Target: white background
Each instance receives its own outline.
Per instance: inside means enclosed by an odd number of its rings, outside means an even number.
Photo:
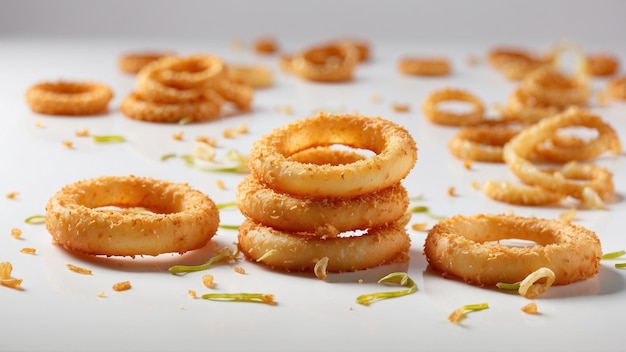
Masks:
[[[0,350],[136,350],[230,350],[245,351],[352,350],[369,351],[392,350],[509,350],[584,351],[621,349],[626,275],[613,267],[614,262],[603,262],[599,276],[584,282],[552,289],[537,302],[542,315],[530,316],[518,311],[527,299],[444,279],[428,271],[421,247],[426,234],[412,231],[411,262],[405,266],[381,268],[363,273],[334,275],[325,283],[309,276],[276,273],[253,263],[240,262],[248,274],[235,274],[231,265],[212,268],[220,292],[257,291],[276,294],[277,307],[192,300],[187,295],[188,288],[204,293],[199,274],[173,278],[165,269],[174,263],[201,263],[219,246],[232,245],[237,233],[221,229],[210,246],[194,253],[135,259],[89,258],[73,255],[51,244],[50,237],[43,226],[25,225],[22,219],[43,211],[48,198],[64,185],[92,176],[133,174],[186,182],[210,195],[217,203],[234,201],[234,190],[241,176],[208,173],[187,167],[179,160],[159,161],[165,153],[190,153],[195,135],[220,136],[222,129],[246,123],[251,133],[232,140],[221,139],[222,151],[233,148],[243,151],[268,130],[321,109],[383,116],[407,127],[417,141],[420,158],[405,184],[411,195],[423,195],[423,204],[439,215],[512,212],[522,215],[555,218],[566,208],[518,208],[490,200],[470,186],[472,181],[513,178],[503,165],[476,164],[471,172],[448,153],[445,143],[457,129],[431,125],[422,115],[419,106],[429,92],[449,85],[467,89],[481,97],[488,106],[504,102],[515,86],[481,61],[476,67],[467,64],[469,55],[480,59],[494,45],[514,45],[543,51],[562,39],[574,40],[589,52],[607,51],[625,60],[625,1],[180,1],[0,1],[0,252],[0,260],[14,263],[14,276],[24,278],[24,292],[0,287]],[[276,86],[256,93],[252,112],[198,125],[156,125],[129,120],[118,111],[119,101],[134,88],[134,77],[119,72],[116,61],[122,52],[137,49],[172,49],[182,54],[204,52],[221,55],[226,61],[264,63],[275,69]],[[248,45],[252,39],[266,34],[275,36],[288,53],[319,41],[348,36],[371,41],[373,60],[358,68],[354,83],[331,85],[309,83],[279,71],[276,57],[258,57],[247,49],[236,51],[230,46],[236,37]],[[24,99],[24,91],[36,81],[61,79],[100,80],[112,86],[115,96],[106,115],[88,118],[50,117],[31,113]],[[598,163],[614,172],[617,198],[606,211],[580,211],[575,222],[599,233],[605,251],[626,249],[623,226],[626,165],[623,156],[599,158]],[[394,68],[399,55],[434,53],[449,56],[455,69],[450,77],[427,79],[401,76]],[[387,271],[404,270],[418,283],[418,293],[364,307],[353,302],[357,295],[382,289],[374,282]],[[621,136],[626,135],[626,104],[614,101],[607,106],[590,106],[618,130]],[[447,322],[448,313],[462,304],[489,302],[489,310],[470,314],[461,327]],[[74,136],[74,131],[85,128],[97,134],[124,134],[127,143],[100,146]],[[92,268],[95,275],[85,277],[66,271],[66,263]],[[242,219],[236,210],[221,212],[222,223],[235,224]],[[130,279],[134,289],[114,294],[111,283]],[[408,103],[412,110],[405,114],[392,112],[391,102]],[[23,240],[15,240],[8,235],[13,226],[24,230]],[[288,105],[295,110],[291,117],[276,112],[274,107]],[[20,247],[36,247],[37,256],[20,254]],[[593,80],[594,93],[606,85],[606,79]],[[417,213],[412,221],[433,223],[433,219]],[[183,131],[186,137],[182,142],[172,141],[171,134]],[[61,140],[73,140],[74,149],[63,148]],[[2,195],[19,191],[19,199],[9,200]],[[446,196],[449,186],[455,186],[458,197]],[[220,190],[216,184],[223,179],[228,189]],[[373,95],[382,97],[381,103],[372,102]],[[44,128],[36,128],[37,121],[44,121]],[[104,289],[107,298],[95,296]]]

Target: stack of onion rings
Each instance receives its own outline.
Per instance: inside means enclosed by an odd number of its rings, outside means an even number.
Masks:
[[[51,197],[46,206],[46,227],[58,244],[71,251],[92,255],[119,256],[158,255],[164,253],[182,253],[203,247],[216,233],[219,222],[219,215],[216,205],[208,196],[184,184],[180,184],[144,177],[131,176],[126,177],[106,176],[84,180],[65,186]]]
[[[239,230],[238,241],[240,250],[251,260],[260,261],[275,269],[287,271],[313,271],[317,261],[328,257],[327,271],[334,272],[362,270],[394,261],[406,259],[410,242],[405,226],[407,222],[408,194],[400,182],[407,176],[417,159],[417,149],[414,141],[406,129],[387,120],[352,114],[318,114],[275,129],[255,142],[250,153],[249,165],[252,173],[239,184],[237,191],[237,205],[246,218]],[[375,154],[367,157],[353,151],[332,147],[335,145],[371,151]]]
[[[59,81],[55,82],[44,82],[33,85],[26,91],[26,100],[32,111],[43,114],[56,115],[90,115],[102,113],[106,111],[109,103],[113,97],[113,92],[111,88],[105,84],[97,82],[88,82]]]
[[[600,240],[594,232],[582,227],[560,221],[507,215],[478,214],[470,216],[458,215],[440,221],[428,233],[424,246],[424,252],[430,266],[446,275],[457,277],[468,283],[480,286],[494,286],[498,283],[514,283],[524,280],[529,274],[543,267],[551,269],[555,275],[554,285],[564,285],[590,278],[596,275],[599,271],[602,252]],[[533,241],[535,245],[524,247],[507,246],[499,241],[515,239]]]
[[[179,122],[183,120],[188,122],[213,120],[220,117],[224,101],[231,102],[240,110],[249,110],[253,98],[253,88],[246,84],[231,79],[227,74],[227,66],[223,60],[217,56],[196,54],[187,57],[179,56],[170,56],[161,58],[150,63],[143,67],[137,76],[137,90],[125,97],[121,104],[121,111],[127,116],[134,119],[153,122]]]

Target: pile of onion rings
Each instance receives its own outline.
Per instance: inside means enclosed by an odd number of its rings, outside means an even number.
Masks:
[[[254,92],[252,87],[242,82],[233,80],[227,73],[227,65],[221,58],[211,55],[196,54],[189,56],[167,56],[151,62],[142,68],[137,75],[137,89],[125,97],[121,104],[121,111],[127,116],[134,119],[153,122],[192,122],[213,120],[222,116],[222,109],[225,102],[232,102],[237,109],[248,110],[253,100]]]
[[[404,227],[407,223],[408,193],[401,183],[413,167],[417,159],[417,150],[415,142],[407,130],[391,121],[354,114],[334,114],[320,113],[275,129],[255,142],[250,153],[249,166],[252,172],[237,187],[237,205],[246,219],[238,232],[238,246],[249,260],[258,261],[278,270],[314,272],[317,263],[324,258],[325,271],[336,272],[361,270],[384,264],[406,259],[411,240]],[[367,156],[350,149],[370,150],[374,155]]]
[[[219,221],[219,214],[216,206],[211,198],[185,184],[178,184],[150,178],[130,175],[125,177],[107,176],[83,180],[65,186],[51,197],[46,206],[46,227],[56,243],[71,251],[91,255],[119,256],[158,255],[164,253],[182,253],[203,247],[217,232]]]
[[[457,215],[440,221],[429,232],[425,241],[424,250],[429,265],[445,275],[456,277],[468,283],[480,286],[494,286],[499,283],[510,283],[519,282],[540,268],[547,268],[555,272],[554,285],[564,285],[591,278],[599,272],[600,262],[602,252],[600,240],[594,232],[583,227],[566,223],[562,221],[506,215],[477,214],[471,216]],[[510,246],[501,242],[505,240],[521,240],[535,242],[530,246]]]
[[[108,85],[98,82],[57,81],[58,82],[42,82],[34,85],[29,88],[26,93],[26,100],[31,110],[37,113],[53,115],[92,115],[102,113],[106,111],[109,103],[113,97],[113,91]]]
[[[579,163],[579,161],[592,159],[607,151],[616,154],[621,152],[621,143],[615,130],[598,116],[580,108],[571,107],[564,112],[545,119],[524,129],[504,145],[502,154],[505,162],[512,172],[526,185],[530,187],[512,185],[508,182],[488,182],[483,190],[490,198],[515,204],[534,205],[553,203],[568,197],[578,200],[584,208],[603,208],[606,201],[611,199],[614,193],[612,172],[589,163]],[[544,142],[549,141],[559,130],[573,127],[582,127],[596,129],[598,134],[595,138],[582,144],[575,141],[574,145],[553,146],[542,150],[544,159],[551,163],[566,163],[555,170],[542,170],[530,160]]]

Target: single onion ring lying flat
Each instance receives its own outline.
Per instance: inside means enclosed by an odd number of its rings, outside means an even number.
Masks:
[[[410,243],[410,238],[405,229],[406,222],[403,216],[401,220],[386,226],[368,229],[366,233],[356,236],[326,238],[304,235],[300,233],[288,233],[279,231],[267,226],[245,219],[239,229],[238,238],[238,244],[239,248],[245,256],[254,261],[260,258],[263,263],[275,269],[286,271],[312,271],[317,261],[325,257],[329,258],[327,272],[342,272],[362,270],[393,262],[406,261]],[[272,254],[265,256],[268,252],[276,250]]]
[[[33,85],[26,91],[26,101],[33,112],[52,115],[91,115],[105,112],[111,99],[113,98],[113,92],[110,87],[102,83],[94,82],[82,82],[59,81],[55,82],[44,82]]]
[[[351,197],[383,189],[398,183],[408,175],[417,160],[417,148],[414,140],[405,128],[385,119],[368,117],[357,114],[340,114],[318,113],[318,114],[280,127],[263,136],[253,144],[249,157],[249,167],[261,183],[270,185],[278,192],[315,198],[334,197]],[[319,146],[329,146],[336,144],[370,150],[375,155],[348,164],[334,165],[318,165],[290,160],[291,155],[303,150]]]
[[[245,216],[255,221],[276,229],[290,232],[298,231],[315,233],[317,229],[330,224],[340,232],[379,226],[395,221],[405,214],[409,203],[407,191],[400,183],[375,192],[346,199],[342,198],[324,198],[318,199],[293,197],[287,194],[277,192],[264,186],[250,174],[237,187],[237,203],[240,210]]]
[[[422,110],[425,116],[432,122],[436,124],[454,126],[477,124],[485,120],[484,114],[485,110],[484,103],[475,95],[467,91],[459,89],[447,88],[435,91],[429,94],[423,102],[422,106]],[[472,105],[471,111],[467,112],[450,112],[439,108],[439,104],[448,101],[454,101],[468,103]]]
[[[590,278],[598,273],[602,251],[600,241],[594,232],[583,227],[566,223],[562,221],[506,215],[477,214],[470,216],[459,215],[440,221],[429,231],[424,246],[424,252],[430,265],[444,274],[457,277],[468,283],[480,286],[493,286],[500,282],[512,283],[520,281],[536,270],[543,267],[550,269],[556,274],[554,285],[563,285]],[[507,246],[498,242],[507,239],[519,239],[537,242],[535,246],[524,247]]]
[[[107,176],[83,180],[65,186],[50,198],[46,206],[46,227],[53,237],[55,242],[69,250],[90,255],[123,256],[154,255],[165,253],[182,253],[203,247],[216,233],[219,222],[219,215],[216,205],[209,197],[185,184],[179,184],[148,178],[132,176],[125,177],[119,176]],[[139,208],[147,211],[132,210],[132,208]]]
[[[397,66],[399,72],[407,75],[424,76],[445,76],[450,74],[451,70],[451,66],[449,60],[444,57],[404,57],[399,59]]]

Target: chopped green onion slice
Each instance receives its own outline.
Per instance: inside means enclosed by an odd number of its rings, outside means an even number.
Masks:
[[[615,259],[620,257],[626,254],[626,251],[622,250],[620,251],[618,251],[606,253],[602,255],[601,259]]]
[[[429,216],[435,219],[442,219],[446,217],[444,216],[436,215],[431,213],[428,207],[424,206],[415,206],[411,208],[410,208],[409,212],[416,213],[424,213]]]
[[[274,295],[270,294],[254,293],[209,293],[201,296],[202,299],[212,300],[231,301],[248,302],[263,303],[271,305],[276,305],[276,302],[274,300]]]
[[[615,263],[615,268],[624,269],[626,269],[626,263],[617,263],[616,265]]]
[[[480,303],[478,304],[472,304],[464,305],[462,308],[466,311],[476,311],[483,310],[489,308],[488,303]]]
[[[413,280],[406,273],[400,272],[394,272],[396,273],[391,273],[379,280],[378,283],[385,284],[396,284],[404,287],[408,287],[408,289],[404,290],[371,293],[358,296],[356,300],[358,304],[368,305],[374,301],[384,299],[404,296],[413,293],[417,291],[417,286]]]
[[[520,286],[520,282],[514,283],[508,283],[498,282],[496,285],[497,288],[504,290],[518,290]]]
[[[224,229],[237,230],[239,229],[240,225],[234,225],[224,224],[220,224],[219,227],[220,228]]]
[[[261,262],[268,257],[272,255],[273,255],[279,251],[277,249],[273,249],[266,252],[255,261],[257,262]]]
[[[125,140],[124,136],[120,135],[94,135],[93,137],[93,141],[98,142],[120,142],[125,141]]]
[[[234,207],[237,206],[236,200],[232,202],[222,203],[216,205],[218,209],[222,209],[230,207]]]
[[[32,224],[44,224],[45,222],[45,215],[34,215],[27,217],[24,221],[25,223]]]
[[[224,247],[217,252],[219,253],[208,260],[204,264],[192,266],[182,265],[176,265],[169,268],[168,271],[173,274],[178,274],[199,271],[205,270],[209,268],[215,264],[219,262],[227,262],[237,259],[238,251],[234,252],[228,248]]]
[[[160,157],[161,161],[163,161],[176,157],[176,154],[174,153],[168,153],[170,154],[165,154],[162,156]]]
[[[451,322],[455,323],[459,323],[465,316],[468,312],[475,311],[483,310],[488,308],[488,304],[486,303],[480,303],[478,304],[473,304],[465,305],[461,307],[454,310],[453,312],[448,318]]]
[[[419,196],[410,197],[409,200],[412,201],[420,201],[424,200],[424,196],[422,195],[417,195]]]

